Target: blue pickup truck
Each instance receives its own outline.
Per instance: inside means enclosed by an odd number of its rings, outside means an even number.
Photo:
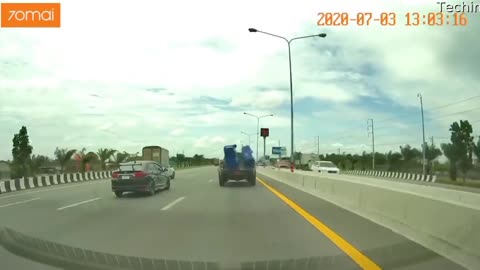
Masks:
[[[253,187],[256,183],[256,169],[255,160],[252,154],[253,152],[249,146],[243,146],[240,153],[236,151],[237,145],[228,145],[224,147],[224,159],[220,162],[218,171],[219,179],[219,185],[223,187],[228,180],[234,180],[236,181],[247,180]]]

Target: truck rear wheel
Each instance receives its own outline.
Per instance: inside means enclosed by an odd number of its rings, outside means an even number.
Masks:
[[[249,182],[251,186],[255,186],[256,184],[256,177],[255,176],[251,176],[250,178],[249,176],[248,182]]]
[[[221,187],[225,186],[225,182],[226,182],[224,178],[225,177],[219,176],[219,184]]]

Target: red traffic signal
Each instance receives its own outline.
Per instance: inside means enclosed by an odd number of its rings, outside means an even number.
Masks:
[[[267,128],[261,128],[261,136],[264,137],[268,137],[269,135],[269,129]]]

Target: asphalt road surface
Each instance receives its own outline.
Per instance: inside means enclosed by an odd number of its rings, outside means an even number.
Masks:
[[[0,226],[10,228],[30,236],[85,249],[122,255],[193,261],[219,261],[223,268],[238,266],[240,262],[270,261],[269,269],[275,269],[273,260],[294,260],[323,266],[315,269],[362,269],[362,265],[378,266],[378,269],[464,269],[453,262],[387,229],[320,199],[270,179],[262,177],[254,188],[243,182],[229,182],[224,188],[218,185],[216,167],[204,167],[178,171],[169,191],[162,191],[151,197],[145,195],[129,194],[117,199],[110,189],[110,181],[103,180],[63,185],[4,194],[0,195]],[[56,269],[17,257],[0,247],[0,257],[3,269]],[[283,269],[302,268],[297,264]]]

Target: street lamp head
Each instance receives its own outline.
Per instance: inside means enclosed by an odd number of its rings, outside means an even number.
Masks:
[[[248,31],[251,32],[257,32],[258,30],[254,28],[249,28]]]
[[[328,35],[326,33],[322,33],[317,36],[324,38]]]
[[[420,93],[419,94],[418,92],[417,97],[422,97]]]

